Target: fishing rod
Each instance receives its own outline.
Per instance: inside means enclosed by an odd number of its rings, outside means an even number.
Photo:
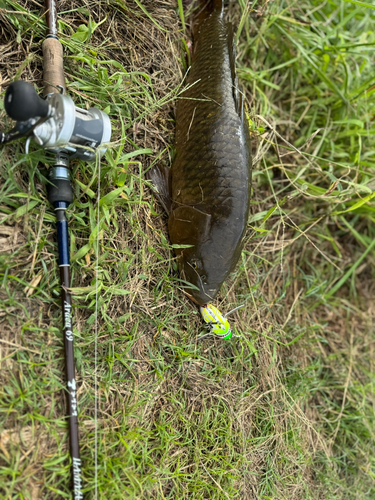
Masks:
[[[0,132],[0,144],[5,144],[20,138],[26,137],[26,154],[28,154],[30,141],[33,139],[39,146],[55,154],[55,161],[48,173],[47,198],[54,208],[57,221],[58,259],[60,272],[62,315],[62,332],[64,340],[67,399],[67,414],[68,418],[72,476],[73,482],[73,500],[83,500],[78,421],[77,390],[73,344],[72,307],[69,246],[68,223],[65,212],[74,199],[69,169],[69,159],[80,159],[88,162],[102,156],[107,149],[101,145],[110,141],[111,135],[111,124],[107,114],[96,108],[86,110],[76,107],[72,99],[67,95],[63,67],[63,49],[57,35],[57,17],[55,0],[46,0],[45,4],[48,33],[42,45],[43,55],[43,66],[44,100],[38,96],[33,86],[23,81],[17,81],[10,84],[6,92],[4,102],[5,110],[9,117],[16,121],[14,128],[8,133]]]
[[[47,194],[49,202],[54,208],[57,221],[57,231],[59,254],[62,314],[62,323],[64,343],[67,393],[67,408],[69,427],[70,448],[74,499],[83,499],[82,484],[81,463],[79,445],[78,413],[76,391],[75,368],[72,319],[72,299],[69,290],[71,285],[70,268],[68,222],[66,216],[66,210],[73,201],[73,192],[69,172],[69,157],[63,152],[57,152],[55,163],[49,172],[49,179],[52,183],[47,186]],[[66,91],[65,78],[63,68],[63,48],[57,36],[57,13],[55,0],[45,0],[45,14],[48,33],[42,45],[43,57],[43,76],[44,96],[53,95],[58,92],[64,95]]]

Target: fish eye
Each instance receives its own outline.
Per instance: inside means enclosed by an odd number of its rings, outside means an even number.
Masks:
[[[200,260],[201,259],[193,258],[190,262],[193,268],[197,271],[201,269],[202,268],[202,264]]]

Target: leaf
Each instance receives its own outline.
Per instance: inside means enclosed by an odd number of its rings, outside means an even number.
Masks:
[[[272,231],[268,230],[262,228],[256,227],[249,225],[249,227],[255,231],[262,233],[269,233]]]
[[[255,214],[250,217],[248,222],[249,224],[249,225],[253,223],[261,220],[267,215],[268,211],[263,211]],[[279,214],[279,211],[275,212],[278,214]]]
[[[351,267],[345,274],[335,285],[335,286],[324,295],[324,299],[326,299],[333,296],[338,290],[347,280],[354,272],[362,262],[370,251],[372,250],[375,245],[375,238],[361,256]]]
[[[89,244],[93,245],[97,240],[97,239],[101,240],[103,237],[103,227],[105,220],[103,217],[99,222],[99,224],[95,225],[89,237]]]
[[[347,125],[348,124],[352,124],[357,126],[362,129],[364,128],[364,122],[358,119],[353,118],[351,119],[339,120],[332,122],[335,124],[343,124]]]
[[[75,179],[75,181],[81,188],[84,194],[87,194],[92,200],[95,196],[95,193],[90,188],[86,186],[81,182],[77,179]]]
[[[72,295],[84,295],[86,294],[91,295],[96,292],[97,287],[95,286],[97,285],[90,285],[92,286],[82,287],[76,287],[70,288],[70,291]],[[100,291],[102,287],[102,282],[99,282],[98,287],[98,291]]]
[[[77,251],[75,255],[71,258],[72,261],[76,261],[82,258],[91,250],[92,246],[93,245],[87,244],[86,244]]]
[[[345,210],[341,211],[334,212],[330,215],[338,215],[349,212],[353,211],[359,208],[370,201],[372,199],[375,197],[375,190],[374,192],[362,199],[353,205],[349,208]]]
[[[190,248],[195,245],[178,244],[171,244],[172,248],[176,249],[185,248]]]
[[[89,40],[94,32],[97,28],[99,26],[106,21],[106,17],[99,23],[97,23],[90,18],[88,24],[89,25],[82,24],[78,27],[76,33],[74,33],[71,37],[72,39],[83,43]]]
[[[375,5],[370,4],[366,2],[364,2],[357,0],[344,0],[345,2],[352,3],[352,4],[367,8],[375,10]]]
[[[115,287],[111,287],[106,290],[105,295],[109,294],[116,295],[120,295],[122,296],[127,295],[131,293],[130,291],[125,289]]]
[[[23,205],[16,210],[13,215],[16,218],[22,217],[24,215],[28,212],[32,210],[32,209],[41,202],[38,201],[30,201],[30,202]]]
[[[177,0],[178,4],[179,12],[182,25],[182,28],[184,32],[185,30],[185,20],[184,16],[183,1],[181,0]]]
[[[27,297],[30,297],[34,292],[41,280],[43,275],[42,272],[35,276],[27,287],[25,287],[24,292],[24,294],[25,292]]]
[[[153,152],[153,150],[149,148],[144,148],[146,149],[139,149],[132,152],[130,152],[120,156],[119,160],[119,164],[120,163],[124,162],[130,158],[143,154],[152,154]]]
[[[9,194],[7,195],[11,198],[27,198],[32,200],[39,201],[38,198],[33,197],[28,194],[29,193],[20,192],[19,193],[15,193]]]
[[[280,208],[286,202],[288,198],[286,197],[285,197],[280,200],[279,200],[277,204],[272,207],[266,214],[262,222],[263,223],[272,215],[275,210]]]
[[[270,209],[266,214],[262,222],[263,223],[271,216],[274,211],[278,208],[276,204],[275,206]]]
[[[72,39],[83,43],[84,42],[88,40],[89,36],[89,30],[87,26],[83,24],[81,24],[77,29],[76,33],[74,33],[71,37]]]
[[[160,233],[160,238],[163,245],[168,245],[168,243],[163,233]]]
[[[123,186],[121,187],[116,189],[112,191],[100,199],[99,206],[102,207],[103,205],[110,206],[113,201],[119,197],[122,192],[123,192],[125,187]]]

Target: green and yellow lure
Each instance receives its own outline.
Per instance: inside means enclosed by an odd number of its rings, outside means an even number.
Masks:
[[[232,331],[230,327],[229,322],[226,318],[227,315],[223,315],[216,307],[211,304],[207,304],[200,307],[200,311],[205,322],[210,330],[210,332],[220,338],[225,339],[230,339],[232,336]]]

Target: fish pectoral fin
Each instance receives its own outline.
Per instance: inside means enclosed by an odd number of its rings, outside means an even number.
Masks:
[[[169,233],[173,244],[181,244],[196,245],[204,241],[209,238],[211,226],[211,215],[191,206],[184,205],[176,208],[172,211],[169,220]]]
[[[242,89],[239,87],[236,69],[236,52],[234,35],[233,31],[233,27],[231,23],[227,23],[226,27],[227,31],[227,37],[228,49],[230,65],[232,80],[232,90],[235,107],[238,114],[242,122],[244,118],[244,109]]]
[[[155,165],[147,174],[147,178],[152,181],[155,187],[154,191],[158,199],[167,213],[170,214],[171,210],[172,201],[171,180],[171,169],[167,167],[160,165]]]

